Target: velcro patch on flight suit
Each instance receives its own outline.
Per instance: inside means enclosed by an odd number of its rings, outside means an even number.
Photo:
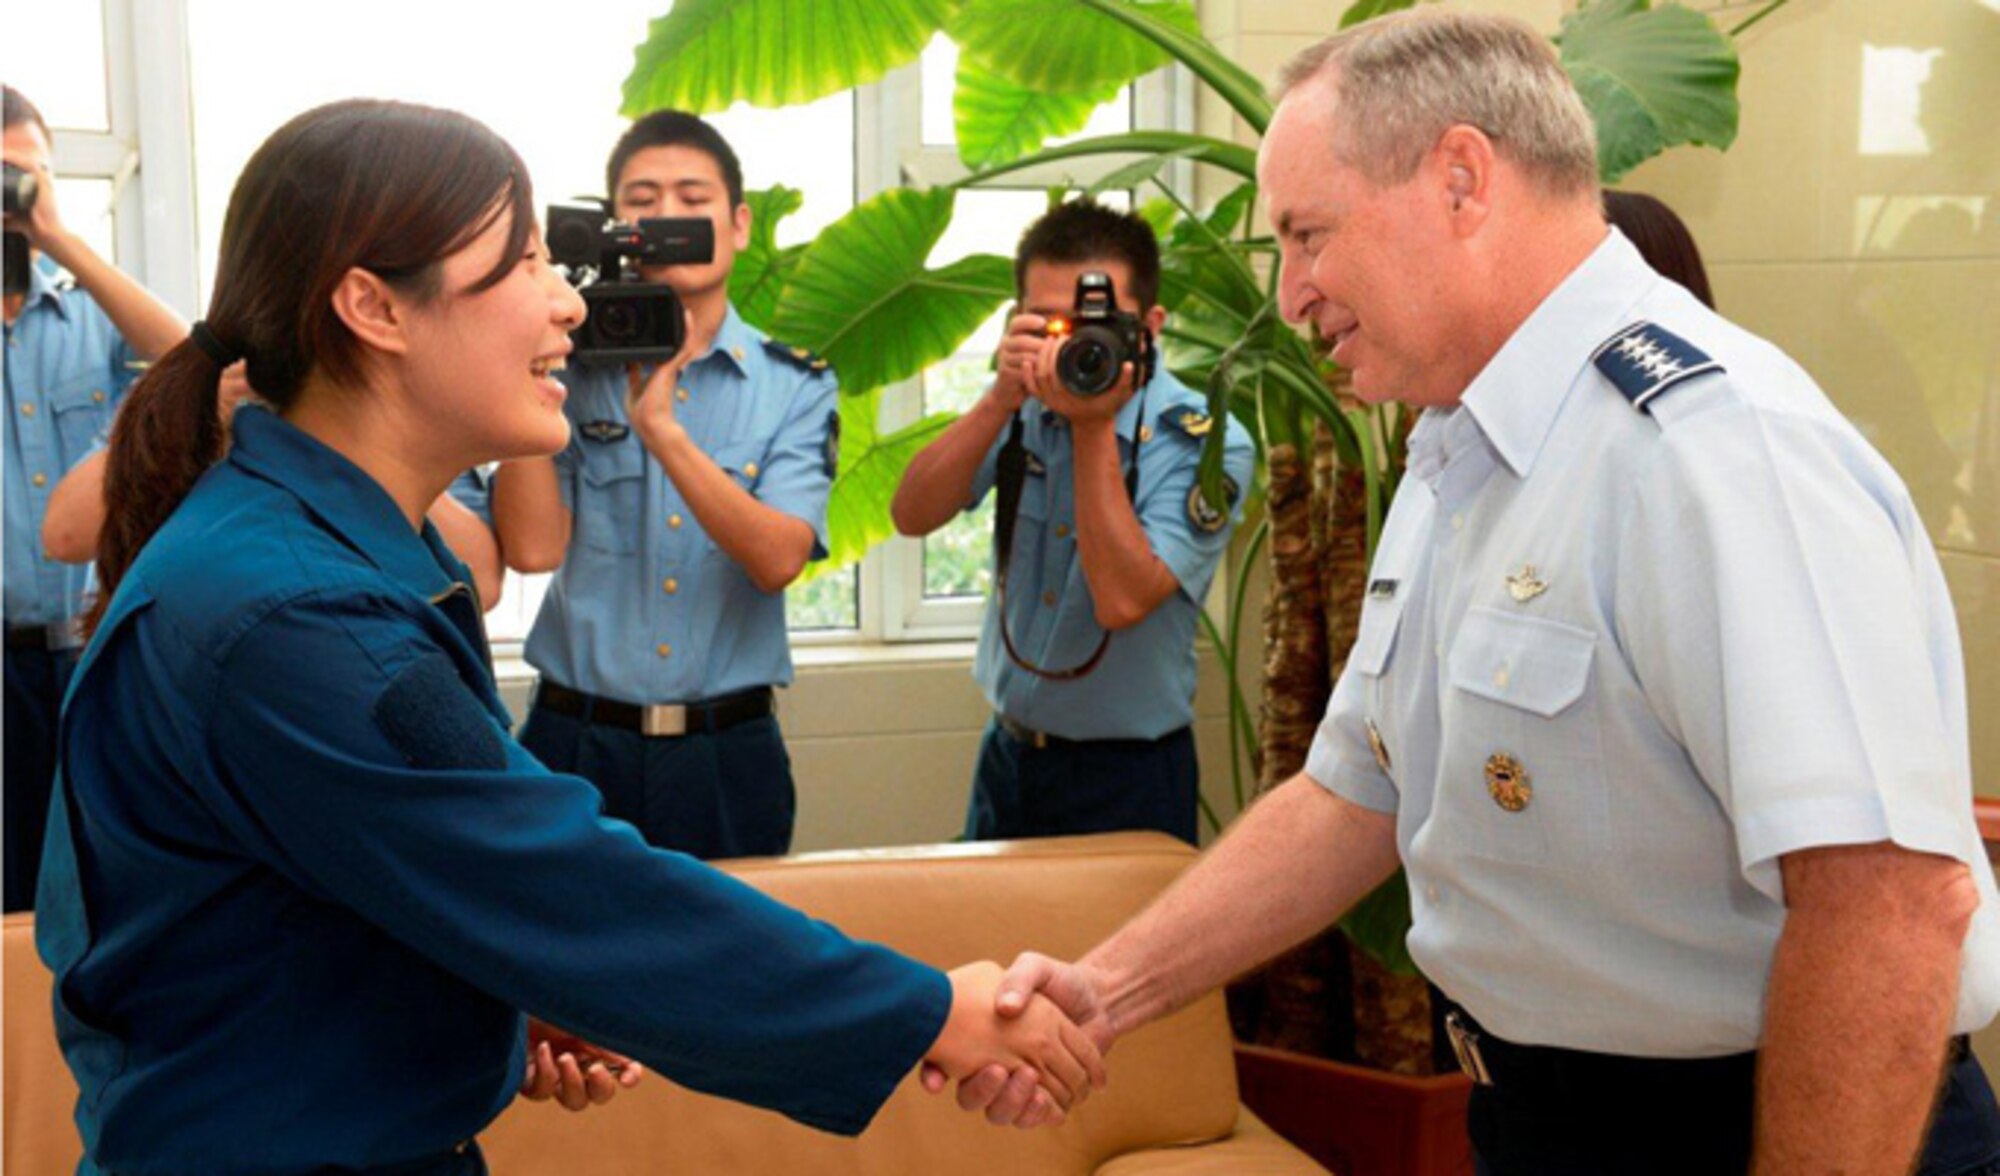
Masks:
[[[1722,365],[1683,338],[1649,322],[1642,321],[1625,328],[1604,343],[1592,354],[1592,362],[1618,389],[1638,411],[1647,412],[1651,400],[1677,384],[1706,373],[1723,371]]]
[[[393,679],[370,710],[375,725],[412,767],[432,770],[505,769],[507,754],[493,718],[460,678],[452,661],[443,653],[433,653],[416,660]]]

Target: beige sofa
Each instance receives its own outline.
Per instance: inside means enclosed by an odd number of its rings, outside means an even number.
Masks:
[[[1110,1058],[1111,1082],[1060,1129],[1030,1132],[993,1128],[906,1080],[863,1137],[851,1140],[813,1132],[771,1113],[694,1094],[655,1076],[605,1107],[574,1116],[550,1105],[518,1102],[480,1137],[496,1176],[638,1176],[642,1173],[763,1174],[1030,1173],[1054,1176],[1217,1173],[1232,1176],[1286,1176],[1324,1171],[1254,1118],[1238,1101],[1230,1036],[1221,1000],[1215,995],[1119,1043]],[[1158,893],[1194,857],[1191,850],[1158,834],[1122,834],[1101,837],[835,853],[734,863],[730,871],[785,902],[944,967],[983,957],[1005,961],[1024,948],[1071,956],[1085,950]],[[81,1151],[70,1118],[76,1090],[53,1041],[48,975],[33,952],[31,917],[8,916],[5,923],[4,1169],[8,1176],[69,1176]]]

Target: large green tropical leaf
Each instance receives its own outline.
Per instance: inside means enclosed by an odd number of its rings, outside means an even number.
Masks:
[[[1169,52],[1148,38],[1134,35],[1129,26],[1086,0],[963,0],[946,28],[966,59],[1031,91],[1072,94],[1096,92],[1108,85],[1114,89],[1171,61]],[[1108,0],[1112,4],[1141,11],[1200,40],[1199,20],[1189,0]]]
[[[1416,0],[1355,0],[1343,13],[1338,26],[1343,29],[1384,14],[1410,8]]]
[[[880,390],[865,395],[842,397],[839,408],[841,427],[840,459],[828,502],[828,558],[809,566],[801,581],[809,581],[853,563],[894,533],[889,504],[910,460],[956,418],[956,414],[940,412],[887,436],[879,435]]]
[[[1407,936],[1411,923],[1410,897],[1406,875],[1400,869],[1354,906],[1340,923],[1340,927],[1356,945],[1394,974],[1407,976],[1418,975],[1418,970],[1408,950]]]
[[[804,251],[803,244],[781,249],[775,243],[776,223],[802,207],[803,194],[782,184],[768,189],[745,191],[744,198],[752,213],[750,244],[737,254],[729,279],[729,299],[745,320],[761,329],[769,329],[785,279]]]
[[[1151,40],[1204,81],[1260,135],[1266,130],[1274,108],[1261,81],[1222,53],[1201,34],[1198,23],[1191,29],[1172,7],[1163,11],[1159,5],[1134,4],[1124,0],[1081,0],[1089,6],[1117,20]]]
[[[951,188],[887,190],[859,206],[822,232],[801,258],[787,280],[772,325],[773,334],[815,350],[831,362],[846,393],[859,394],[914,375],[949,355],[1013,293],[1012,261],[990,254],[971,255],[939,270],[925,269],[925,261],[949,222],[956,194]]]
[[[959,158],[970,168],[977,169],[1014,160],[1041,146],[1048,139],[1070,135],[1083,128],[1099,105],[1115,96],[1119,87],[1113,84],[1077,94],[1061,94],[1022,87],[962,55],[952,96]]]
[[[1256,149],[1213,137],[1173,131],[1141,131],[1096,137],[1052,148],[976,172],[953,183],[953,188],[974,186],[1012,172],[1070,159],[1112,155],[1144,155],[1172,154],[1217,166],[1254,181],[1256,170]]]
[[[651,21],[646,40],[636,49],[634,69],[624,83],[622,113],[634,117],[666,107],[702,112],[720,110],[739,100],[767,108],[801,103],[877,80],[890,70],[914,60],[944,23],[954,0],[674,0],[670,14]]]
[[[1688,143],[1727,149],[1737,134],[1739,110],[1735,87],[1741,69],[1733,44],[1709,17],[1670,2],[1651,9],[1648,0],[1595,0],[1563,18],[1558,38],[1562,60],[1597,124],[1600,177],[1609,184],[1668,147]]]

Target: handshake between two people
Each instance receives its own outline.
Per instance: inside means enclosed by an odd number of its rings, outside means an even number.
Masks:
[[[964,1110],[983,1113],[995,1125],[1027,1128],[1062,1125],[1068,1114],[1107,1081],[1103,1058],[1115,1035],[1096,988],[1084,968],[1026,952],[1005,972],[992,961],[964,965],[949,972],[953,1000],[945,1024],[924,1058],[920,1079],[924,1089],[936,1095],[956,1080],[958,1103]],[[607,1102],[642,1079],[643,1067],[634,1061],[531,1018],[528,1061],[519,1094],[533,1101],[554,1101],[573,1112]]]

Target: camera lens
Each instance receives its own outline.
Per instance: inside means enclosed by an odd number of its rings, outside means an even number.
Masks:
[[[1058,375],[1065,387],[1078,396],[1096,396],[1108,391],[1117,381],[1122,360],[1121,351],[1114,338],[1100,328],[1086,326],[1058,353]]]
[[[597,307],[596,332],[606,343],[614,345],[637,345],[649,338],[651,317],[644,305],[636,300],[608,300]]]
[[[38,190],[37,181],[34,174],[8,163],[4,168],[4,212],[9,215],[29,212],[35,204]]]

